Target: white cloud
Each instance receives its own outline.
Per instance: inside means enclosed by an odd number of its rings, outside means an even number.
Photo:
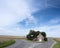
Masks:
[[[33,16],[29,16],[31,17],[28,17],[25,23],[26,23],[26,26],[29,26],[31,24],[37,25],[37,21]]]
[[[35,18],[31,15],[32,11],[30,10],[30,7],[29,7],[30,5],[29,5],[27,0],[5,0],[5,1],[1,1],[2,3],[0,3],[0,4],[2,4],[2,5],[0,5],[0,30],[1,30],[0,34],[5,34],[5,35],[12,34],[14,35],[14,32],[18,34],[18,33],[20,33],[20,32],[24,32],[23,29],[21,29],[20,27],[17,27],[20,28],[20,30],[18,30],[17,28],[14,30],[13,28],[15,27],[18,26],[17,23],[22,21],[27,18],[29,19],[26,24],[29,24],[29,22],[32,22],[32,21],[35,23]],[[9,28],[8,30],[7,28]],[[13,29],[14,31],[12,31]],[[17,30],[15,31],[15,30]],[[12,29],[11,29],[12,28]],[[22,34],[22,33],[21,33]]]
[[[60,22],[60,19],[52,19],[48,22],[51,24],[55,24]]]
[[[26,36],[28,34],[29,30],[30,29],[24,29],[19,27],[15,27],[11,29],[5,28],[0,28],[0,35],[7,35],[18,36]]]
[[[35,21],[37,20],[31,15],[33,11],[34,12],[40,9],[45,8],[45,4],[43,4],[44,2],[40,3],[39,6],[40,6],[39,9],[38,8],[37,9],[36,8],[34,8],[34,6],[30,6],[29,2],[27,0],[5,0],[5,1],[2,1],[3,4],[2,5],[0,5],[0,33],[1,35],[26,35],[28,33],[29,29],[23,29],[24,28],[16,27],[16,26],[19,26],[16,23],[23,21],[24,19],[28,18],[29,20],[26,23],[28,25],[30,23],[34,22],[34,24],[36,24],[36,22]],[[35,28],[31,28],[31,29],[40,30],[40,31],[45,31],[47,33],[48,36],[54,36],[54,37],[57,36],[57,37],[60,37],[60,31],[59,28],[60,28],[60,25],[56,25],[56,26],[43,26],[43,27],[35,27]],[[52,21],[51,22],[55,22],[55,20]],[[58,21],[56,21],[57,23]],[[11,27],[10,29],[9,27]],[[30,8],[30,7],[32,7]],[[46,2],[45,2],[46,3]],[[36,5],[36,4],[35,5]],[[38,4],[37,4],[38,5]],[[14,28],[15,27],[15,28]],[[9,28],[9,29],[8,28]]]
[[[4,26],[14,24],[25,19],[26,18],[31,16],[31,12],[30,11],[29,6],[26,1],[22,0],[5,0],[5,5],[3,2],[3,6],[5,7],[1,7],[0,10],[0,26]],[[2,5],[1,4],[1,6],[2,6]]]
[[[47,36],[50,37],[60,37],[60,25],[56,25],[50,26],[46,25],[46,26],[39,27],[31,28],[37,31],[40,30],[38,31],[42,31],[46,32]]]

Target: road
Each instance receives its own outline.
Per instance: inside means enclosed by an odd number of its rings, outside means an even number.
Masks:
[[[32,42],[21,40],[18,39],[17,41],[16,39],[16,43],[10,46],[6,47],[7,48],[51,48],[52,45],[55,41],[51,39],[48,39],[48,42]]]

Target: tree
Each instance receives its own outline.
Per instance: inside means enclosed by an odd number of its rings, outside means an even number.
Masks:
[[[29,34],[27,35],[27,39],[32,40],[35,38],[37,38],[38,34],[39,36],[40,31],[38,31],[30,30]]]
[[[41,32],[41,33],[44,37],[45,39],[46,37],[46,33],[45,32]]]
[[[45,32],[36,31],[32,30],[30,30],[29,34],[25,37],[29,40],[35,40],[33,39],[38,38],[36,37],[40,34],[44,37],[44,41],[47,41],[46,34]]]
[[[48,39],[46,37],[46,33],[45,32],[41,32],[41,33],[44,37],[44,41],[48,41]]]
[[[34,30],[30,30],[29,34],[34,34],[36,32]]]
[[[40,31],[36,31],[36,33],[38,36],[41,32]]]
[[[40,31],[36,31],[35,34],[35,38],[37,38],[37,37],[41,32]]]
[[[30,30],[29,34],[27,36],[26,35],[27,39],[32,40],[35,38],[35,31],[34,30]]]
[[[33,37],[30,35],[28,35],[26,36],[28,40],[33,40]]]

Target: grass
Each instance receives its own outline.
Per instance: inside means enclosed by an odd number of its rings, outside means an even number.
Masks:
[[[7,39],[5,38],[10,39],[24,39],[26,37],[24,36],[0,36],[0,38],[4,39],[2,38]]]
[[[53,39],[57,42],[53,47],[54,48],[60,48],[60,39],[58,38]]]
[[[15,39],[25,39],[25,36],[5,36],[1,35],[3,36],[0,35],[0,48],[3,48],[11,45],[15,43]]]
[[[15,40],[10,40],[6,41],[0,42],[0,48],[3,48],[13,44],[14,42],[15,44]]]

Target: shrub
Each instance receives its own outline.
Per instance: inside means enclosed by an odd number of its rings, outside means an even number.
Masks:
[[[44,41],[48,41],[48,39],[46,38],[44,38]]]

